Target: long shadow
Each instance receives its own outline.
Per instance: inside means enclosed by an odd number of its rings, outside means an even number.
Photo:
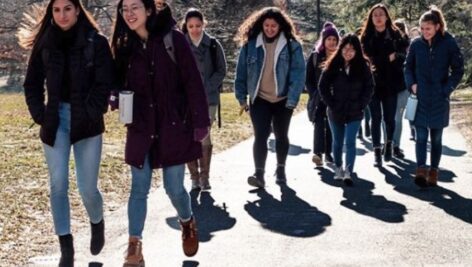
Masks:
[[[416,186],[413,181],[413,176],[416,166],[414,162],[407,160],[402,161],[395,161],[396,165],[391,166],[397,174],[393,173],[384,168],[380,168],[380,170],[385,176],[385,181],[394,186],[394,190],[406,195],[431,203],[432,205],[442,209],[447,213],[467,223],[472,223],[472,200],[463,197],[455,192],[440,186],[421,189]],[[447,170],[440,170],[440,181],[446,180],[446,182],[451,182],[456,176],[454,172]]]
[[[231,229],[236,223],[236,219],[231,217],[227,211],[225,203],[221,206],[215,205],[215,201],[209,192],[200,192],[196,190],[190,191],[192,210],[197,222],[199,241],[202,242],[209,242],[214,235],[214,232]],[[180,229],[177,216],[166,219],[168,225],[175,229]]]
[[[357,175],[353,175],[353,186],[351,187],[344,186],[343,182],[334,180],[334,173],[327,169],[319,169],[319,174],[323,182],[334,187],[340,187],[344,190],[343,195],[345,199],[340,202],[341,205],[355,211],[360,214],[378,219],[379,220],[390,223],[400,223],[404,221],[404,217],[407,213],[405,205],[386,199],[384,196],[377,195],[373,195],[372,190],[375,188],[373,183],[364,179],[357,177]]]
[[[365,147],[368,151],[373,151],[373,147],[372,142],[366,139],[367,138],[363,138],[361,139],[357,139],[361,142],[358,142]]]
[[[449,147],[445,145],[443,145],[442,148],[442,154],[444,155],[456,157],[460,157],[468,153],[467,152],[467,151],[455,149]]]
[[[295,156],[302,154],[306,154],[310,152],[311,150],[312,149],[307,149],[300,146],[290,144],[289,147],[288,155]],[[275,153],[276,152],[275,147],[275,139],[270,139],[268,145],[269,151],[273,153]]]
[[[252,202],[248,202],[244,207],[247,213],[256,220],[259,221],[262,227],[270,231],[293,237],[312,237],[320,234],[325,231],[327,226],[331,225],[331,217],[327,214],[322,212],[297,196],[295,191],[286,185],[281,185],[281,201],[277,200],[273,196],[263,189],[253,190],[260,199]]]

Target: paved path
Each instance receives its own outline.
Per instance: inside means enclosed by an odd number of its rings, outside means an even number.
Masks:
[[[265,190],[254,190],[246,184],[246,177],[253,172],[251,139],[215,156],[212,168],[212,193],[192,194],[194,211],[198,220],[200,239],[200,251],[194,258],[186,258],[181,251],[180,234],[174,211],[162,188],[158,188],[149,198],[149,208],[143,240],[146,266],[205,266],[291,266],[422,266],[426,265],[461,266],[472,266],[472,189],[471,158],[467,151],[465,140],[453,126],[446,129],[443,142],[444,146],[439,188],[419,189],[413,183],[411,174],[414,170],[414,143],[407,138],[408,134],[404,131],[402,145],[407,156],[405,160],[395,160],[378,169],[373,167],[373,156],[370,141],[358,142],[356,167],[357,176],[351,189],[333,180],[333,172],[330,167],[316,169],[311,161],[312,127],[303,113],[293,118],[290,133],[291,147],[287,165],[288,185],[281,187],[277,186],[272,175],[275,169],[275,152],[268,155]],[[77,237],[77,242],[83,249],[77,248],[77,266],[121,266],[127,243],[127,223],[126,206],[106,218],[107,242],[103,252],[98,257],[90,257],[88,250],[89,229]],[[405,121],[404,129],[409,129]],[[187,180],[188,189],[191,183]]]

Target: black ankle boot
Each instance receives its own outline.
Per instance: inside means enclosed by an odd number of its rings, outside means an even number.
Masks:
[[[102,219],[99,223],[95,224],[91,223],[91,237],[90,250],[92,255],[98,255],[101,251],[104,245],[105,240],[104,231],[104,220]]]
[[[385,162],[387,162],[391,161],[392,157],[392,149],[393,149],[392,145],[392,141],[387,141],[386,145],[385,146],[384,158]]]
[[[276,184],[282,185],[280,184],[286,184],[287,180],[285,172],[285,167],[283,166],[277,166],[276,173],[275,172],[276,178]]]
[[[393,147],[393,154],[396,158],[403,159],[405,156],[402,150],[397,146]]]
[[[377,167],[381,167],[382,165],[382,152],[381,148],[374,148],[375,163],[374,166]]]
[[[59,235],[60,248],[61,252],[61,256],[59,264],[59,267],[73,267],[74,265],[74,255],[73,238],[71,234],[60,236]]]
[[[371,135],[371,131],[370,126],[368,121],[366,119],[365,124],[365,135],[366,137],[370,137]]]

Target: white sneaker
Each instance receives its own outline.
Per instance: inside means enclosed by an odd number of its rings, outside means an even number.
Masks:
[[[343,168],[341,167],[335,167],[335,171],[334,178],[336,180],[343,180],[344,174]]]

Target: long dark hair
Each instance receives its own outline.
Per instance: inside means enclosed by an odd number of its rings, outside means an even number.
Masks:
[[[280,31],[284,33],[287,39],[294,39],[301,43],[301,41],[296,32],[296,29],[293,22],[289,16],[282,10],[276,7],[267,7],[254,12],[239,26],[238,32],[234,40],[242,46],[246,44],[249,40],[257,37],[259,33],[263,31],[263,22],[267,19],[272,19],[276,21],[280,27]]]
[[[374,35],[375,31],[375,26],[372,21],[373,13],[376,9],[380,8],[381,9],[385,12],[387,18],[386,25],[386,30],[393,32],[398,30],[394,24],[386,6],[386,5],[380,3],[375,5],[369,10],[367,17],[365,18],[363,26],[361,32],[361,40],[363,41],[370,38]]]
[[[345,61],[342,55],[342,49],[348,44],[352,45],[355,51],[355,56],[350,62],[350,76],[353,77],[360,78],[365,70],[369,66],[369,62],[368,58],[364,56],[359,38],[353,33],[349,33],[342,38],[338,47],[335,53],[326,61],[325,66],[325,72],[332,73],[344,67]]]
[[[53,18],[52,9],[53,5],[56,0],[50,0],[47,6],[34,5],[29,12],[25,12],[24,15],[27,23],[22,24],[17,35],[19,39],[19,45],[26,49],[33,49],[32,55],[33,53],[34,55],[37,45],[42,43],[42,38],[47,30],[53,26]],[[77,8],[80,10],[78,17],[77,23],[89,28],[99,31],[98,25],[91,14],[84,8],[80,0],[68,0]]]
[[[203,14],[199,9],[193,8],[189,8],[191,9],[188,9],[181,23],[181,29],[183,33],[188,33],[187,27],[187,23],[190,18],[196,18],[202,21],[202,22],[204,26],[208,23],[207,22],[204,15]]]
[[[114,26],[111,45],[113,54],[116,56],[119,51],[117,50],[126,50],[126,52],[131,52],[128,50],[132,49],[133,45],[134,44],[139,41],[139,38],[135,32],[129,28],[120,12],[123,6],[123,0],[120,0],[117,5],[116,13],[116,17],[115,21]],[[146,11],[150,11],[150,15],[147,17],[146,24],[146,29],[150,32],[152,32],[155,26],[157,13],[156,12],[156,6],[153,0],[140,0],[143,4]]]
[[[443,14],[441,10],[434,5],[432,5],[431,7],[430,5],[430,10],[422,14],[422,15],[419,20],[420,24],[424,22],[430,22],[435,25],[440,25],[439,30],[439,32],[443,35],[444,35],[447,29],[447,25]]]

